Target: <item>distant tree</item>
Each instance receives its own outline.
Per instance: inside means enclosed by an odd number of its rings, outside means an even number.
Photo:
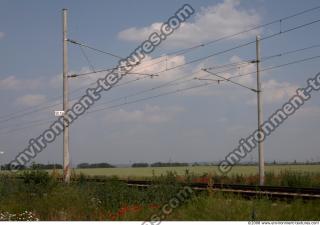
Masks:
[[[85,163],[81,163],[77,165],[77,168],[113,168],[116,167],[107,163],[97,163],[93,164]]]
[[[1,170],[13,170],[11,169],[18,170],[22,170],[26,169],[26,167],[22,165],[15,166],[13,169],[10,164],[5,164],[1,166]]]
[[[187,163],[172,162],[171,164],[171,162],[167,163],[160,162],[156,162],[156,163],[151,164],[151,167],[185,167],[190,165]]]
[[[31,169],[35,169],[39,170],[42,169],[46,170],[55,169],[61,169],[63,168],[61,164],[46,164],[34,163],[34,161],[30,167]]]
[[[89,168],[90,164],[89,166],[89,163],[81,163],[77,165],[77,168]]]
[[[133,163],[131,167],[149,167],[149,164],[147,163]]]
[[[113,168],[116,167],[108,163],[97,163],[95,164],[91,164],[91,168]]]

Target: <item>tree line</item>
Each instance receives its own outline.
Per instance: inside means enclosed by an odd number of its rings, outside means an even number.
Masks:
[[[185,167],[190,165],[187,163],[171,162],[156,162],[151,164],[145,163],[134,163],[133,162],[132,167]]]

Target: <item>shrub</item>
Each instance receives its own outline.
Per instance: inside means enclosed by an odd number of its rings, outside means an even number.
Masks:
[[[24,187],[28,193],[30,193],[42,196],[45,193],[49,193],[52,189],[56,184],[55,180],[48,173],[48,172],[41,170],[26,170],[22,175],[24,186]]]

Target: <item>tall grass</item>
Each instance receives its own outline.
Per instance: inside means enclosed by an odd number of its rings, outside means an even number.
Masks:
[[[13,179],[7,175],[0,175],[0,215],[17,215],[10,218],[15,220],[26,211],[41,220],[143,220],[147,219],[181,190],[182,184],[176,180],[183,179],[175,173],[169,172],[166,176],[152,177],[153,184],[150,188],[144,189],[129,187],[115,177],[108,178],[102,183],[87,182],[84,175],[77,176],[77,181],[68,185],[58,182],[55,175],[50,175],[45,171],[32,170],[24,172],[23,179]],[[259,219],[278,219],[283,220],[290,219],[315,219],[320,214],[319,203],[295,201],[291,203],[279,202],[275,203],[266,199],[249,201],[236,196],[227,196],[216,193],[204,194],[194,197],[179,208],[175,209],[172,215],[167,219],[174,220],[247,220],[254,214]],[[285,172],[278,174],[267,174],[267,184],[291,186],[319,186],[319,175]],[[200,178],[205,182],[209,175],[213,177],[214,182],[242,183],[255,184],[258,179],[254,176],[248,177],[241,175],[226,177],[205,174]],[[198,177],[186,172],[184,180],[191,182]],[[0,216],[0,220],[9,220],[6,218]],[[266,213],[264,213],[264,209],[268,209]]]
[[[301,187],[320,187],[320,173],[300,172],[287,170],[283,170],[278,173],[270,172],[265,173],[265,185],[276,186]],[[256,185],[259,184],[259,175],[254,175],[234,174],[230,176],[223,176],[215,174],[211,176],[215,183],[236,184]],[[207,176],[209,175],[204,175]]]

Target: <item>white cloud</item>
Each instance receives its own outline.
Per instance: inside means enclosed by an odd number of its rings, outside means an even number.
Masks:
[[[182,67],[175,69],[171,70],[169,69],[183,64],[186,62],[186,61],[184,56],[167,56],[163,55],[160,59],[154,60],[149,56],[147,56],[143,63],[140,65],[136,66],[132,72],[133,73],[154,74],[155,74],[161,71],[161,73],[153,79],[147,79],[144,81],[153,82],[166,81],[170,81],[174,79],[179,75],[187,75],[184,67]],[[163,71],[167,70],[168,68],[168,71],[164,72]]]
[[[294,95],[296,90],[299,86],[292,84],[288,82],[279,82],[275,80],[271,80],[265,81],[262,86],[263,88],[263,98],[265,103],[269,103],[280,102],[288,99]]]
[[[283,102],[290,99],[292,96],[296,94],[296,89],[300,88],[296,85],[292,84],[288,82],[280,82],[273,79],[267,81],[263,81],[262,86],[262,91],[263,104],[269,104]],[[249,104],[256,104],[256,96],[247,102]]]
[[[9,76],[3,79],[0,79],[0,90],[15,90],[24,89],[22,90],[29,89],[34,89],[40,87],[42,83],[40,79],[30,79],[26,80],[22,79],[19,79],[14,76]]]
[[[139,110],[129,111],[123,110],[125,109],[120,109],[111,113],[109,112],[106,118],[106,119],[109,123],[139,123],[156,124],[168,122],[172,120],[176,115],[176,114],[181,112],[184,110],[183,108],[174,106],[170,107],[166,107],[164,108],[157,106],[146,105],[143,109]]]
[[[260,23],[261,19],[257,12],[252,10],[240,9],[240,0],[225,0],[224,2],[205,8],[201,8],[200,12],[195,15],[194,22],[184,22],[181,26],[173,35],[169,37],[165,44],[170,46],[181,47],[190,46],[190,44],[200,43],[219,38],[223,36],[230,35],[246,29]],[[119,38],[126,41],[136,42],[140,42],[144,40],[152,33],[159,30],[162,23],[157,22],[146,27],[138,28],[134,27],[123,30],[118,35]],[[237,38],[246,38],[257,34],[257,31],[253,31],[236,37]]]
[[[228,78],[243,74],[248,74],[248,76],[244,76],[232,79],[236,82],[240,83],[249,87],[254,87],[255,83],[255,79],[254,76],[249,76],[249,74],[255,71],[255,64],[247,63],[242,60],[239,56],[233,55],[226,64],[232,63],[231,64],[235,63],[235,65],[231,67],[223,67],[217,68],[220,64],[209,63],[205,62],[198,64],[192,72],[197,72],[192,76],[203,79],[222,80],[218,85],[218,82],[201,80],[196,81],[191,85],[199,85],[207,83],[211,83],[212,85],[194,89],[192,89],[184,94],[188,96],[227,96],[230,98],[234,98],[234,96],[238,96],[237,94],[233,95],[230,95],[230,88],[232,88],[236,85],[229,82],[225,81],[224,82],[222,77]],[[213,75],[200,70],[204,68],[212,67],[211,72],[217,74],[218,76]],[[237,66],[236,63],[240,63]],[[216,68],[213,67],[216,66]]]
[[[42,103],[46,101],[46,96],[38,94],[29,94],[20,97],[16,99],[16,103],[17,105],[28,106],[34,106]]]
[[[242,84],[247,85],[254,85],[255,83],[255,79],[253,75],[251,73],[255,71],[256,67],[256,64],[249,63],[243,62],[245,63],[241,63],[244,61],[238,56],[232,56],[230,60],[230,63],[239,63],[236,70],[231,76],[243,75],[247,75],[248,76],[243,76],[236,79],[236,81]]]
[[[4,32],[0,32],[0,39],[4,37],[5,35],[5,33]]]

